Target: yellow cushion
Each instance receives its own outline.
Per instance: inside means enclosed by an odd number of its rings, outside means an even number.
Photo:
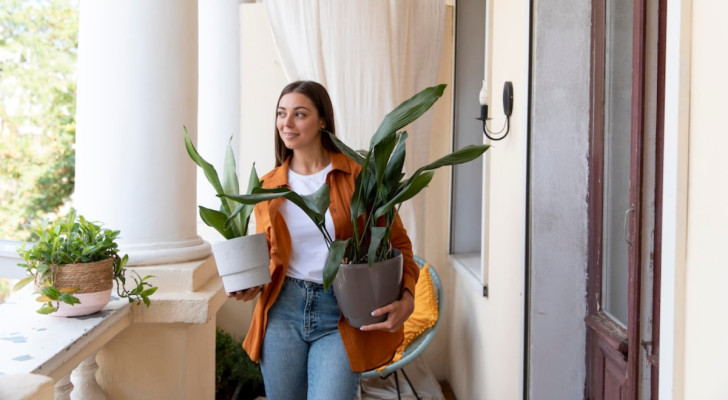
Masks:
[[[430,266],[429,263],[421,268],[418,280],[415,289],[415,307],[413,312],[405,322],[404,327],[404,341],[398,348],[390,364],[395,362],[401,359],[406,348],[409,345],[426,330],[435,325],[438,319],[439,314],[435,288],[429,270]],[[380,371],[387,366],[383,366],[378,369]]]

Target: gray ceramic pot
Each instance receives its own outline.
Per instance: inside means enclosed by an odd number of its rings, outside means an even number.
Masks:
[[[339,269],[332,285],[334,293],[341,311],[349,324],[356,328],[386,320],[387,315],[372,318],[371,311],[391,303],[399,299],[402,278],[403,264],[403,256],[399,250],[394,250],[395,256],[390,259],[375,263],[370,268],[368,264],[342,264]]]

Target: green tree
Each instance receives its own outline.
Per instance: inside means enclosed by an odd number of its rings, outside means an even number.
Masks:
[[[32,222],[56,213],[68,200],[74,188],[74,170],[75,106],[76,88],[75,77],[78,41],[78,0],[0,0],[0,158],[2,165],[0,172],[0,238],[27,239]]]

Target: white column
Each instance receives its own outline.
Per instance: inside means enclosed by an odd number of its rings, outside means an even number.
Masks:
[[[198,150],[206,160],[213,164],[222,178],[223,161],[228,142],[232,136],[238,166],[238,172],[247,170],[242,168],[237,152],[239,138],[240,116],[240,48],[239,0],[222,0],[218,1],[200,1],[199,6],[199,65]],[[220,200],[216,197],[216,193],[206,179],[202,170],[197,168],[197,193],[199,204],[215,209],[220,208]],[[247,174],[241,180],[247,185]]]
[[[76,178],[75,207],[89,219],[103,222],[106,227],[121,230],[119,243],[123,251],[129,254],[131,265],[162,264],[203,258],[209,254],[209,245],[197,236],[195,166],[189,159],[184,147],[182,126],[186,126],[194,139],[197,135],[198,27],[198,0],[130,0],[124,1],[82,0],[80,5],[76,153]]]

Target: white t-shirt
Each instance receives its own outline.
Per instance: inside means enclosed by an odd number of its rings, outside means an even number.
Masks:
[[[291,238],[292,248],[287,275],[294,278],[319,283],[323,282],[322,272],[328,255],[328,249],[322,234],[311,219],[297,206],[290,201],[286,199],[280,207],[280,211],[287,225]],[[289,169],[288,174],[289,185],[293,191],[301,195],[308,195],[318,190],[325,183],[328,172],[332,170],[331,163],[322,170],[310,175],[300,175]],[[325,215],[325,226],[331,238],[335,237],[333,221],[328,208]]]

